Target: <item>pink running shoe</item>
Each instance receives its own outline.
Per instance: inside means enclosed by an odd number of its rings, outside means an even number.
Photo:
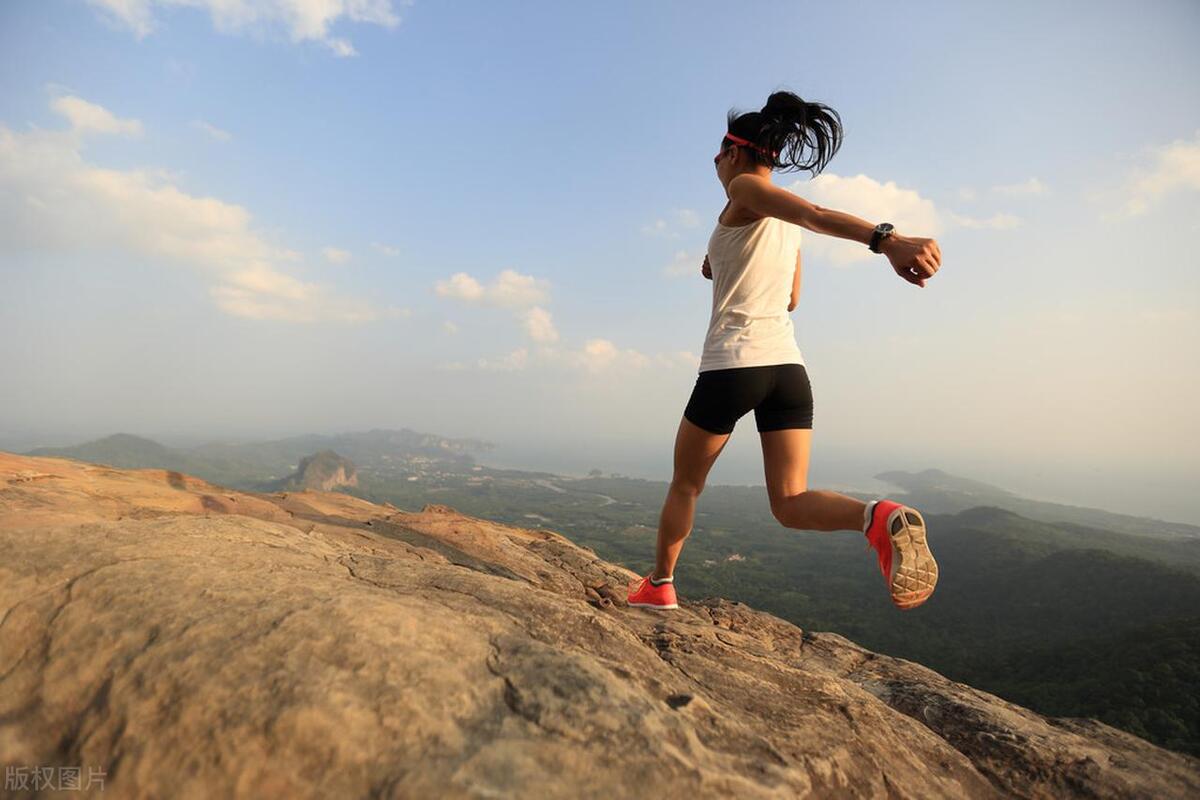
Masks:
[[[920,513],[915,509],[890,500],[877,500],[871,508],[871,519],[866,531],[868,549],[872,547],[877,551],[880,569],[889,586],[893,602],[902,611],[920,606],[932,595],[938,578],[938,566],[927,544],[925,523]]]
[[[657,585],[651,584],[649,575],[641,578],[640,582],[628,594],[627,602],[629,606],[662,610],[678,608],[676,593],[672,582],[667,582]]]

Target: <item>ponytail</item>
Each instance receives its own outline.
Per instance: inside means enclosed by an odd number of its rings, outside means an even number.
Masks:
[[[733,110],[728,113],[727,128],[729,133],[753,142],[756,146],[747,150],[754,162],[783,172],[810,171],[813,176],[821,172],[841,146],[843,132],[840,117],[832,108],[816,102],[806,102],[792,92],[776,91],[770,95],[766,103],[760,111],[740,114]]]

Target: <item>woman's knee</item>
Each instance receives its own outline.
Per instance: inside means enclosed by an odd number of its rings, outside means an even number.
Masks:
[[[800,494],[772,499],[770,503],[771,512],[777,521],[785,527],[802,527],[797,517],[797,505],[794,501],[804,492]]]
[[[670,491],[678,495],[693,498],[699,497],[703,490],[705,485],[704,481],[698,481],[694,479],[676,477],[672,479],[670,486]]]

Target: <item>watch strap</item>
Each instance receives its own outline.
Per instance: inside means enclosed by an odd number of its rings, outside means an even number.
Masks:
[[[882,229],[883,223],[877,225],[868,244],[868,248],[874,253],[878,253],[882,252],[879,248],[881,241],[888,236],[892,235],[894,228],[890,227],[886,229]]]

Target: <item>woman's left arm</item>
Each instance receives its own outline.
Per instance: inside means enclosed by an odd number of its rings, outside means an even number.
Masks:
[[[732,178],[727,187],[727,195],[742,206],[765,216],[771,216],[820,233],[866,244],[871,240],[875,227],[872,223],[850,214],[816,205],[790,191],[774,185],[769,178],[760,175],[745,173]],[[880,251],[885,254],[895,272],[910,283],[924,287],[925,281],[933,276],[941,266],[941,246],[932,238],[907,236],[895,231],[880,243]]]
[[[802,265],[801,252],[798,248],[796,257],[796,261],[790,300],[787,311],[791,312],[796,308],[800,292]]]

